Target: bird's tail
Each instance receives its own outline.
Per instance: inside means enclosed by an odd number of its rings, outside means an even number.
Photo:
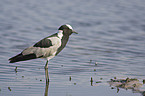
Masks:
[[[8,63],[12,63],[22,61],[33,59],[37,58],[36,57],[36,55],[34,54],[23,55],[22,53],[19,54],[9,59],[10,62]]]

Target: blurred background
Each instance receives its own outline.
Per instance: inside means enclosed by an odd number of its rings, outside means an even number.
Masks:
[[[145,90],[144,82],[142,82],[145,78],[145,10],[145,0],[76,0],[0,0],[0,96],[48,96],[46,95],[53,96],[97,96],[144,96]],[[73,29],[79,33],[78,35],[75,34],[71,35],[70,39],[67,45],[60,54],[51,60],[50,60],[48,69],[49,73],[50,80],[49,85],[45,85],[45,72],[44,67],[46,60],[40,59],[33,60],[22,62],[12,64],[8,63],[8,59],[13,56],[19,53],[24,49],[32,45],[36,42],[56,32],[61,25],[66,23],[72,25]],[[128,78],[136,78],[141,86],[137,88],[133,87],[126,91],[124,88],[120,88],[119,87],[120,91],[116,91],[119,89],[115,86],[111,87],[109,83],[110,79],[125,79]]]

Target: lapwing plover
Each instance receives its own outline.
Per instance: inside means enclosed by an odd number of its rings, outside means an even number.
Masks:
[[[57,55],[66,45],[68,40],[69,40],[69,36],[73,33],[79,34],[78,33],[74,31],[72,27],[68,24],[66,24],[61,26],[60,26],[57,33],[56,33],[41,40],[32,46],[25,49],[19,54],[9,59],[10,63],[12,63],[22,61],[33,59],[40,58],[46,58],[47,60],[45,67],[46,68],[48,68],[48,61]]]

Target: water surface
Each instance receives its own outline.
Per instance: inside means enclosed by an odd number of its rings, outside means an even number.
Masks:
[[[117,88],[112,89],[112,87],[106,82],[115,77],[118,78],[137,78],[142,83],[143,79],[145,79],[145,36],[145,5],[145,0],[90,0],[89,2],[86,0],[60,0],[62,1],[54,0],[53,1],[47,0],[22,0],[1,0],[0,3],[0,61],[0,96],[43,96],[48,92],[49,96],[94,96],[98,95],[99,96],[143,96],[143,92],[145,91],[145,85],[138,89],[142,91],[136,92],[130,89],[126,90],[121,87],[117,94]],[[66,47],[58,56],[54,58],[49,62],[49,66],[48,70],[50,79],[49,86],[46,85],[45,78],[45,73],[44,66],[46,61],[41,59],[32,60],[24,62],[20,62],[12,64],[8,63],[8,58],[12,57],[41,39],[50,35],[56,32],[59,26],[66,23],[71,24],[75,30],[80,34],[76,35],[72,35]],[[92,76],[94,82],[90,82]],[[95,83],[99,81],[102,83]],[[17,71],[15,69],[17,65]]]

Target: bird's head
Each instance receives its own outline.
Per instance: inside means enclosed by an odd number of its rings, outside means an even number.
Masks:
[[[77,32],[73,30],[72,26],[68,24],[64,24],[66,25],[61,25],[63,26],[59,27],[59,29],[58,29],[60,33],[61,31],[63,35],[68,36],[72,34],[73,33],[79,34]]]

